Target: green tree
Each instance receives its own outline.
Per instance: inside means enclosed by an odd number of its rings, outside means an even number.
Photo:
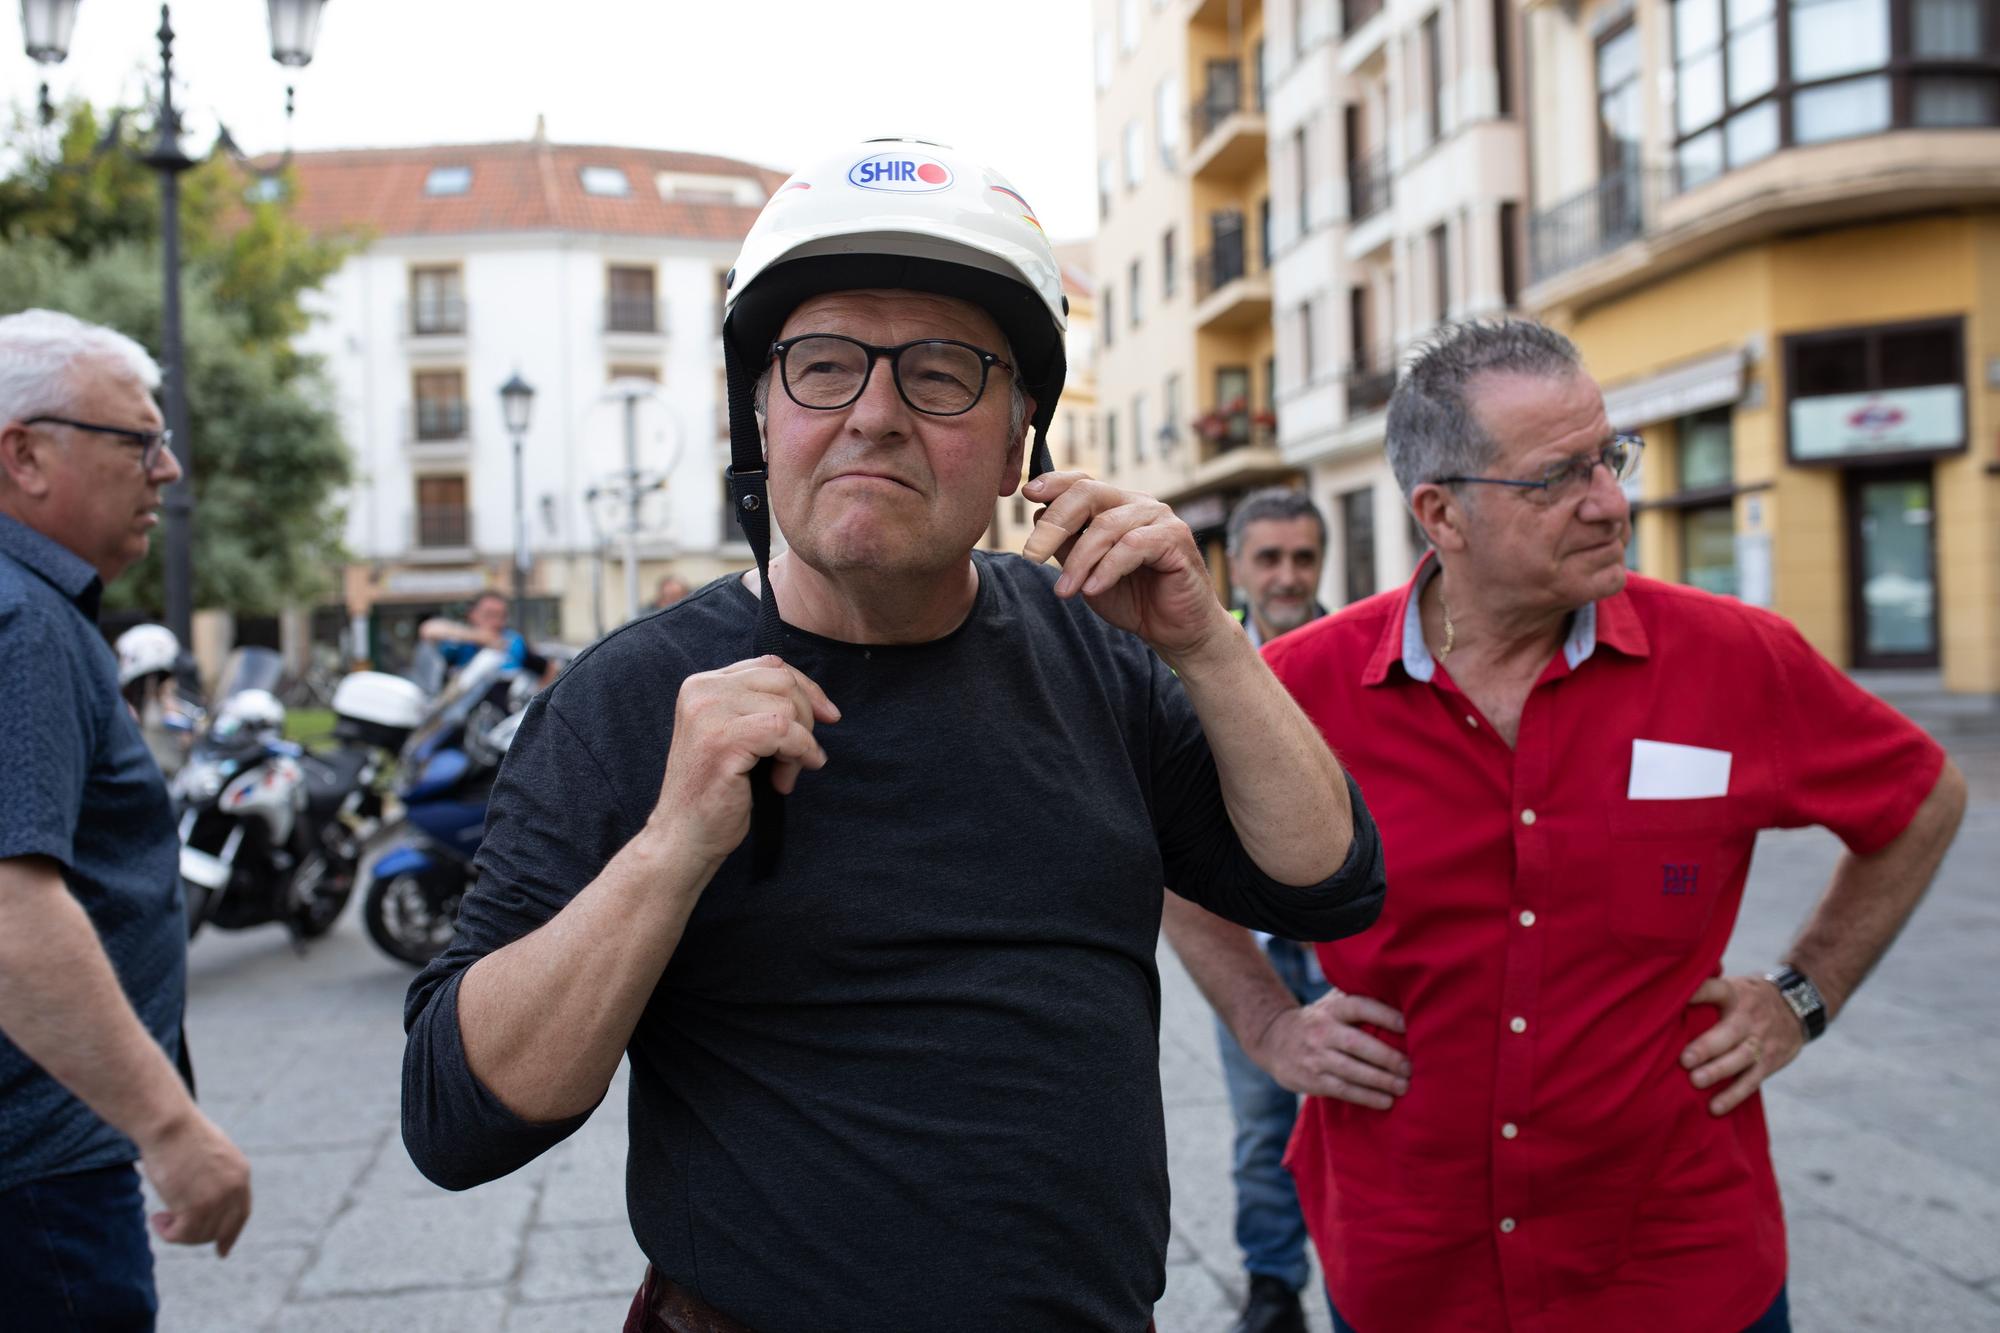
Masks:
[[[250,199],[251,177],[226,158],[211,158],[182,177],[183,319],[190,427],[196,458],[195,592],[197,604],[259,614],[318,598],[334,587],[342,557],[337,496],[352,474],[326,380],[315,359],[297,354],[292,341],[310,322],[302,300],[344,262],[358,238],[314,238],[291,216],[287,189],[271,199]],[[130,152],[142,138],[129,117],[113,119],[123,151],[99,151],[100,120],[88,106],[67,111],[55,161],[27,157],[0,178],[0,314],[42,305],[121,329],[160,356],[163,302],[156,179]],[[156,607],[161,603],[160,541],[150,556],[106,593],[111,606]]]

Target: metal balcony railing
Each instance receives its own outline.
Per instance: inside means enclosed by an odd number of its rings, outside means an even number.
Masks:
[[[423,443],[457,441],[469,438],[469,406],[464,400],[433,399],[417,401],[412,410],[411,423],[413,440]]]
[[[1649,169],[1633,165],[1607,174],[1593,186],[1533,215],[1529,226],[1531,280],[1539,282],[1589,262],[1644,234],[1670,188],[1669,173],[1663,169]]]
[[[413,514],[411,546],[418,549],[469,549],[472,545],[472,512],[467,506],[419,506]]]
[[[1386,210],[1392,201],[1392,180],[1387,149],[1383,148],[1350,161],[1347,166],[1349,197],[1349,219],[1351,224],[1358,224]]]
[[[1260,271],[1245,237],[1239,233],[1218,240],[1211,249],[1198,253],[1193,260],[1196,301],[1203,301],[1231,283],[1252,276]]]
[[[1190,119],[1192,133],[1190,143],[1197,147],[1227,118],[1243,109],[1243,89],[1239,63],[1231,66],[1239,72],[1235,77],[1218,80],[1211,76],[1202,96],[1193,103]]]
[[[467,302],[461,297],[420,297],[409,303],[409,333],[413,336],[463,335],[467,326]]]
[[[645,297],[614,296],[606,298],[604,331],[622,333],[657,333],[665,331],[660,303],[656,298]]]
[[[1353,418],[1385,407],[1393,394],[1398,378],[1398,371],[1393,349],[1381,349],[1357,357],[1344,372],[1348,417]]]

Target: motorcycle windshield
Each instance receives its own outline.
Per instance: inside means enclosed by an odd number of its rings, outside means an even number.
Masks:
[[[427,755],[440,739],[455,738],[454,734],[495,684],[517,673],[506,665],[507,655],[498,649],[487,648],[480,651],[455,677],[448,688],[434,700],[424,721],[406,744],[404,754],[413,757]]]
[[[234,649],[225,663],[216,694],[217,702],[224,701],[235,694],[254,688],[276,694],[284,674],[284,661],[277,651],[265,647],[245,646]]]

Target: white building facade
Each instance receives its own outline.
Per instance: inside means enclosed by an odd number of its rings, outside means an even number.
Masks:
[[[1402,582],[1423,548],[1383,455],[1385,407],[1408,348],[1442,321],[1495,316],[1515,307],[1524,278],[1522,202],[1528,193],[1519,75],[1519,18],[1507,0],[1292,0],[1266,5],[1265,69],[1271,190],[1272,307],[1276,338],[1278,447],[1285,462],[1304,470],[1331,529],[1322,597],[1335,607]]]
[[[317,231],[359,234],[361,245],[316,297],[317,322],[298,345],[325,360],[356,476],[346,502],[346,544],[352,559],[342,586],[356,654],[393,667],[407,654],[417,622],[489,587],[511,593],[517,550],[525,561],[526,631],[581,644],[627,618],[626,554],[635,556],[640,604],[650,604],[658,578],[671,571],[696,586],[750,559],[725,507],[722,475],[728,459],[719,321],[723,276],[778,175],[748,164],[689,154],[547,144],[527,143],[303,154],[294,159],[300,218]],[[516,480],[515,452],[498,391],[516,373],[535,390]]]

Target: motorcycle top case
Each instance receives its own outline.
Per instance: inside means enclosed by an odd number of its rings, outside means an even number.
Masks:
[[[428,697],[417,684],[398,676],[377,672],[357,672],[344,677],[336,688],[331,705],[336,716],[336,737],[394,751],[399,749],[423,719]]]

